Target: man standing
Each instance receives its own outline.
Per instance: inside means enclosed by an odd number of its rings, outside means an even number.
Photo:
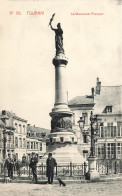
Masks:
[[[34,179],[36,183],[38,183],[37,179],[36,168],[38,162],[37,157],[36,157],[34,152],[32,152],[32,159],[31,157],[29,167],[32,168],[33,179]]]
[[[8,157],[5,162],[5,167],[7,168],[8,172],[8,178],[9,176],[12,180],[13,179],[13,175],[14,161],[12,157],[11,159],[11,155],[9,152]]]
[[[48,182],[49,184],[53,184],[54,171],[54,167],[57,165],[56,160],[52,157],[52,153],[49,153],[48,156],[46,163],[47,168],[46,173],[47,178],[48,176]]]

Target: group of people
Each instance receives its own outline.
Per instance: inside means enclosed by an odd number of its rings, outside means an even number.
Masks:
[[[53,184],[54,171],[54,167],[57,165],[56,160],[52,157],[52,153],[49,153],[48,156],[46,163],[46,175],[48,178],[48,182],[49,184]],[[36,171],[36,166],[38,162],[38,160],[36,156],[35,157],[35,153],[32,153],[32,159],[31,157],[29,167],[32,168],[33,179],[34,179],[36,183],[38,183]]]
[[[12,179],[14,179],[13,176],[13,170],[16,170],[18,175],[20,175],[20,165],[24,163],[25,163],[26,158],[25,154],[23,155],[22,160],[23,161],[17,160],[16,161],[15,155],[13,158],[9,152],[8,157],[5,161],[4,168],[7,169],[8,171],[8,177]],[[6,170],[5,171],[6,174]]]
[[[57,165],[56,160],[52,157],[52,153],[50,153],[49,152],[48,157],[46,161],[46,175],[48,179],[48,183],[51,184],[53,184],[54,171],[54,167]],[[33,151],[32,156],[30,160],[29,167],[32,169],[33,179],[35,182],[36,183],[38,183],[36,168],[37,168],[38,159],[35,153]],[[13,178],[13,171],[15,164],[14,160],[11,156],[11,154],[8,154],[8,158],[6,159],[4,167],[7,168],[8,172],[8,178],[9,176],[12,180]],[[18,169],[16,170],[20,171],[20,166],[17,165],[19,164],[16,164],[16,165]]]

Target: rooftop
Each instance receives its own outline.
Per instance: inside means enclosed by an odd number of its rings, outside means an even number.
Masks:
[[[94,100],[92,96],[76,96],[75,98],[71,99],[68,103],[69,106],[74,105],[83,105],[90,104],[94,104]]]
[[[95,95],[94,100],[95,103],[94,110],[95,113],[103,113],[104,110],[106,106],[112,106],[112,113],[122,113],[122,85],[118,86],[101,86],[101,90],[100,95]]]
[[[50,133],[50,130],[48,129],[37,127],[34,125],[35,126],[29,125],[27,127],[28,132],[29,131],[39,133],[48,133],[46,134]]]

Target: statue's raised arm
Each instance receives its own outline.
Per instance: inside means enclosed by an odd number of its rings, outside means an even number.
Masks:
[[[57,29],[54,29],[52,26],[52,22],[55,14],[53,14],[52,18],[50,20],[49,24],[52,30],[55,31],[55,43],[56,51],[56,55],[58,55],[62,53],[64,54],[63,43],[63,31],[59,22],[57,25]]]

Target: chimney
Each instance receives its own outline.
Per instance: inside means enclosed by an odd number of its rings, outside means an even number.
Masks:
[[[91,94],[94,100],[94,88],[91,88]]]
[[[101,87],[101,82],[100,82],[98,77],[97,76],[96,85],[96,94],[99,95],[100,95]]]
[[[6,110],[2,110],[2,115],[7,115],[7,114]]]

